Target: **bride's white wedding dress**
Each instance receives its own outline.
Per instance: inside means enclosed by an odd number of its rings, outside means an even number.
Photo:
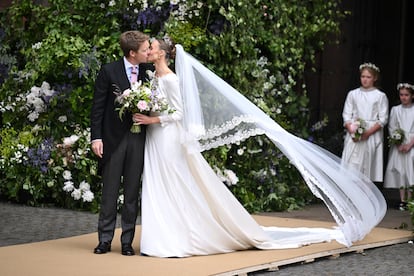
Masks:
[[[353,241],[363,238],[382,218],[385,212],[383,199],[373,187],[358,175],[351,174],[344,168],[332,166],[316,164],[318,170],[312,167],[325,157],[331,159],[335,157],[316,146],[286,132],[261,117],[260,123],[254,122],[291,160],[302,174],[313,193],[324,201],[338,223],[338,227],[330,229],[320,228],[295,228],[263,227],[256,222],[221,181],[203,157],[200,150],[212,147],[211,144],[198,145],[189,133],[189,122],[188,113],[188,95],[182,95],[187,92],[177,75],[171,73],[158,78],[158,93],[164,95],[175,110],[174,114],[151,114],[160,117],[162,123],[149,125],[147,131],[142,191],[141,232],[140,250],[143,254],[160,257],[181,257],[222,253],[252,248],[265,249],[275,249],[294,248],[309,244],[335,240],[347,246],[351,245]],[[333,174],[338,174],[339,179],[348,176],[349,187],[343,190],[332,184],[327,186],[322,183],[335,181]],[[247,135],[240,133],[234,136],[247,138],[252,135],[260,134],[260,130],[254,130],[250,128]],[[356,198],[349,199],[347,190],[353,190]],[[177,48],[177,59],[185,54],[181,48]],[[202,128],[198,124],[195,132],[202,133]],[[240,126],[239,120],[234,126]],[[339,167],[340,160],[335,160]],[[176,69],[178,74],[184,72]],[[189,61],[186,55],[184,61]],[[226,103],[226,113],[229,107]]]
[[[167,257],[182,257],[194,255],[202,255],[228,252],[255,247],[265,249],[275,248],[298,247],[304,244],[331,240],[337,238],[343,239],[341,230],[327,229],[320,229],[313,232],[307,229],[304,235],[292,237],[289,232],[301,233],[300,229],[287,229],[276,232],[274,228],[270,233],[278,233],[273,237],[269,236],[256,222],[237,200],[217,176],[203,157],[199,152],[188,152],[185,146],[181,144],[183,132],[181,123],[183,109],[182,105],[178,79],[175,74],[168,74],[158,79],[160,93],[168,98],[171,105],[177,111],[173,114],[161,116],[162,124],[148,125],[145,152],[145,163],[142,192],[142,217],[141,252],[150,256]]]

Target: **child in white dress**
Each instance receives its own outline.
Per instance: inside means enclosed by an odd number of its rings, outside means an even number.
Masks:
[[[388,123],[388,100],[385,93],[381,91],[374,86],[379,76],[380,69],[372,63],[364,63],[359,66],[361,86],[349,92],[346,98],[342,115],[345,127],[347,132],[345,137],[342,158],[342,163],[358,170],[367,176],[374,182],[383,182],[383,127]]]
[[[414,91],[414,86],[407,83],[399,83],[397,87],[401,104],[393,107],[390,114],[389,129],[390,136],[389,141],[390,147],[390,151],[388,163],[385,175],[384,187],[389,188],[395,188],[400,189],[400,210],[406,210],[407,201],[411,199],[412,195],[412,189],[414,186],[414,150],[412,150],[414,146],[414,107],[413,103]]]

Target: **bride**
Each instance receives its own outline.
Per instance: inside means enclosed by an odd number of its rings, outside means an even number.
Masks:
[[[339,158],[317,146],[287,132],[263,112],[233,88],[184,51],[181,45],[174,46],[161,39],[154,39],[151,44],[149,61],[154,63],[157,92],[166,97],[174,112],[150,115],[134,114],[134,121],[148,126],[146,139],[142,194],[142,224],[140,249],[142,254],[159,257],[182,257],[223,253],[253,248],[262,249],[275,249],[294,248],[313,243],[336,241],[346,246],[351,246],[352,242],[360,240],[378,224],[385,214],[386,206],[384,198],[372,182],[361,174],[341,166]],[[317,228],[299,228],[263,227],[258,224],[221,181],[203,157],[201,151],[222,145],[237,142],[264,133],[285,154],[301,173],[312,192],[326,204],[338,225],[333,229]],[[176,53],[175,66],[176,74],[169,69],[168,61]]]

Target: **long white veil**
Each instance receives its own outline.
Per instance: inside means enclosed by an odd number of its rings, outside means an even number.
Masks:
[[[291,134],[285,130],[260,109],[227,83],[204,66],[189,54],[184,51],[182,45],[176,45],[177,54],[175,62],[176,72],[180,80],[185,110],[183,122],[188,134],[198,140],[197,147],[194,147],[194,143],[187,143],[192,149],[201,151],[227,144],[241,141],[255,135],[264,134],[288,157],[290,161],[299,171],[312,192],[325,203],[337,223],[345,238],[344,244],[350,246],[353,242],[363,239],[382,219],[386,211],[386,203],[384,197],[374,184],[365,176],[357,171],[343,166],[339,157],[312,143]]]

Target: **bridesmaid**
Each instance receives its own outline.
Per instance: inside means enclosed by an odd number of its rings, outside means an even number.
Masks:
[[[388,125],[390,136],[390,151],[388,163],[385,175],[384,187],[389,188],[395,188],[400,189],[400,200],[399,209],[403,211],[407,209],[407,203],[412,197],[412,190],[414,186],[414,150],[412,150],[414,146],[414,109],[413,105],[414,89],[413,85],[406,83],[399,83],[397,87],[401,104],[396,106],[391,109],[389,127]]]
[[[361,86],[349,92],[346,98],[342,114],[346,133],[342,158],[342,163],[359,170],[374,182],[383,182],[383,129],[388,120],[388,112],[389,108],[386,94],[375,87],[375,82],[378,80],[380,71],[378,67],[371,63],[364,63],[359,66]]]

